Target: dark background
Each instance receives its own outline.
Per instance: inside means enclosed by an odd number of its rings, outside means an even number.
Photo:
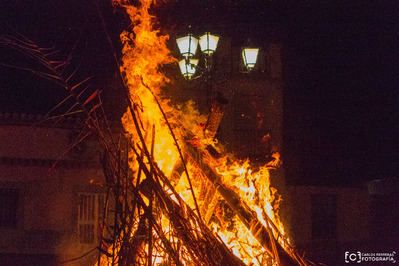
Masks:
[[[284,60],[286,81],[285,106],[285,135],[286,155],[296,157],[287,161],[287,171],[289,176],[294,174],[299,168],[298,178],[304,178],[317,183],[350,183],[380,177],[397,176],[398,170],[398,106],[399,100],[397,66],[398,52],[396,48],[398,43],[398,15],[397,3],[380,1],[343,1],[328,5],[309,2],[286,9],[288,20],[284,22],[285,28],[284,40],[285,56]],[[289,167],[291,161],[296,168]]]
[[[173,1],[157,9],[164,31],[179,30],[185,25],[191,24],[197,29],[211,27],[232,37],[234,41],[243,42],[249,37],[255,41],[276,39],[281,41],[283,49],[284,84],[284,147],[283,154],[288,182],[332,185],[360,183],[370,179],[397,175],[399,143],[396,138],[399,132],[399,102],[397,66],[398,58],[398,1],[250,1]],[[123,110],[123,99],[118,88],[117,76],[110,49],[107,43],[97,12],[95,1],[47,1],[21,0],[17,1],[1,1],[0,12],[1,34],[21,34],[35,41],[41,46],[54,48],[60,51],[61,58],[72,54],[72,66],[79,68],[76,79],[92,76],[91,87],[102,88],[107,110],[111,117],[117,118]],[[0,67],[0,112],[44,113],[65,96],[62,90],[30,74]],[[112,38],[118,50],[118,35],[127,24],[122,13],[112,9],[109,1],[101,1],[99,7],[105,19]],[[0,62],[20,64],[28,63],[16,54],[1,46]]]

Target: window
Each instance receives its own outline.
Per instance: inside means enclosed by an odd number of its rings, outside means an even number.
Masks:
[[[315,194],[311,196],[311,202],[312,224],[312,239],[335,239],[337,230],[337,196],[330,194]]]
[[[98,193],[78,193],[79,200],[78,205],[78,230],[79,242],[83,244],[90,244],[94,243],[98,240],[99,224],[101,222],[103,213],[103,207],[105,203],[105,198],[104,194]]]
[[[17,221],[18,199],[18,192],[16,189],[0,188],[0,227],[11,228],[15,228],[17,225]]]

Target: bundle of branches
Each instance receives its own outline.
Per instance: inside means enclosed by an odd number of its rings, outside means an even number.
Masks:
[[[49,120],[56,124],[63,118],[78,114],[83,120],[84,127],[70,148],[83,141],[90,135],[95,136],[104,150],[103,167],[108,191],[104,208],[101,237],[98,260],[98,265],[153,265],[153,262],[161,262],[165,265],[184,265],[188,264],[203,265],[244,265],[239,259],[235,257],[220,239],[212,233],[199,216],[186,204],[154,161],[152,148],[147,146],[140,124],[132,102],[128,99],[131,114],[134,119],[137,132],[140,137],[140,143],[134,143],[133,139],[125,138],[124,133],[118,132],[110,124],[103,109],[99,90],[90,91],[84,83],[88,80],[74,81],[74,71],[68,71],[69,62],[64,60],[54,60],[54,49],[41,48],[34,42],[24,37],[1,36],[0,44],[23,53],[42,68],[2,64],[6,66],[33,73],[62,87],[67,93],[67,97],[63,100],[48,113],[43,121]],[[128,168],[127,149],[135,152],[139,167],[137,171],[133,172]],[[62,114],[56,113],[62,108]],[[152,130],[153,137],[156,130]]]
[[[220,239],[209,230],[199,213],[190,208],[175,190],[169,179],[158,166],[153,155],[155,129],[151,130],[150,145],[147,144],[148,132],[143,133],[140,118],[132,102],[129,101],[129,111],[133,119],[138,138],[138,143],[134,143],[133,138],[127,140],[128,149],[133,150],[139,165],[138,171],[134,173],[129,173],[127,155],[121,156],[120,152],[123,148],[108,149],[104,162],[105,172],[109,186],[113,188],[113,195],[115,195],[115,205],[119,211],[109,232],[113,230],[113,240],[103,238],[104,243],[112,243],[107,252],[105,248],[100,249],[111,258],[112,263],[120,263],[124,265],[129,265],[134,262],[142,265],[150,263],[154,259],[159,258],[163,263],[182,264],[190,263],[196,265],[243,265],[241,261],[235,257]],[[283,248],[274,238],[273,232],[278,232],[277,228],[269,218],[269,227],[265,227],[256,217],[255,213],[243,202],[237,194],[222,183],[222,179],[207,162],[213,156],[186,142],[179,163],[187,160],[201,171],[244,224],[272,257],[283,265],[304,265],[309,264],[286,241]],[[165,216],[168,224],[168,231],[165,233]],[[188,135],[193,134],[186,129]],[[135,179],[135,185],[130,181]],[[136,175],[133,179],[130,174]],[[98,128],[100,132],[104,129]],[[108,147],[109,143],[103,146]]]
[[[140,143],[132,143],[132,139],[128,139],[126,144],[135,154],[140,168],[134,173],[130,172],[127,166],[127,159],[126,154],[122,155],[121,150],[127,150],[120,147],[109,148],[116,142],[110,140],[103,137],[102,142],[105,148],[104,167],[107,182],[114,196],[115,216],[114,223],[104,229],[103,244],[101,251],[111,259],[101,259],[100,263],[109,263],[123,265],[151,265],[154,259],[172,265],[182,265],[190,262],[196,265],[244,265],[241,261],[235,257],[217,236],[213,234],[200,218],[185,202],[175,190],[169,180],[159,168],[156,163],[153,156],[153,141],[149,148],[145,141],[145,137],[140,126],[139,118],[133,108],[128,108],[136,124],[136,129],[140,139]],[[97,127],[98,135],[103,135],[111,130]],[[129,107],[134,106],[129,101]],[[136,183],[131,182],[132,178]],[[151,134],[155,134],[154,129]]]
[[[123,118],[123,124],[127,133],[129,169],[132,170],[132,177],[124,179],[133,181],[131,205],[138,209],[128,209],[124,217],[131,216],[119,224],[115,218],[114,229],[128,227],[127,235],[120,230],[115,230],[112,249],[112,260],[115,261],[115,251],[120,255],[116,256],[125,263],[124,257],[134,256],[134,261],[138,261],[138,254],[143,254],[141,261],[147,263],[160,257],[162,263],[172,260],[175,264],[181,262],[197,265],[234,265],[240,263],[220,239],[217,234],[210,231],[201,217],[201,212],[190,176],[187,164],[199,170],[229,205],[244,225],[266,251],[266,257],[272,258],[276,263],[283,262],[301,264],[307,264],[283,239],[284,247],[274,239],[282,236],[265,213],[267,226],[259,221],[255,212],[249,208],[235,192],[223,184],[222,179],[209,163],[212,159],[211,154],[207,154],[202,147],[198,149],[183,139],[196,139],[194,135],[175,118],[172,127],[164,108],[173,110],[165,100],[159,101],[160,89],[168,80],[159,70],[162,65],[173,62],[166,44],[167,36],[162,36],[153,26],[154,19],[149,10],[153,2],[149,0],[142,0],[134,6],[125,1],[115,1],[116,5],[122,7],[128,15],[134,27],[121,33],[122,49],[122,65],[116,55],[115,60],[119,66],[128,108]],[[164,171],[171,168],[177,161],[181,164],[187,181],[193,204],[188,204],[189,199],[176,192],[176,187],[170,181]],[[108,179],[120,186],[120,163],[106,163]],[[119,200],[129,198],[129,193],[120,198],[120,189],[115,189],[116,205],[125,206]],[[173,149],[177,150],[179,158],[167,160],[173,153]],[[148,237],[143,238],[143,232],[148,232]],[[132,236],[141,238],[132,242]],[[179,132],[178,138],[174,130]],[[157,153],[162,152],[161,158]],[[258,264],[265,264],[262,260]],[[154,146],[157,151],[154,155]]]
[[[179,161],[182,165],[189,183],[195,208],[191,208],[175,189],[170,180],[160,168],[154,154],[156,130],[154,125],[142,126],[149,121],[142,121],[139,98],[130,95],[125,76],[121,76],[126,95],[128,114],[132,121],[134,130],[134,137],[124,132],[117,133],[110,125],[103,110],[99,90],[90,91],[84,85],[87,80],[76,82],[73,78],[74,72],[67,72],[68,61],[52,60],[53,51],[39,47],[31,41],[23,38],[3,37],[0,43],[22,52],[35,60],[43,67],[43,71],[35,71],[29,68],[20,68],[21,70],[30,71],[59,85],[65,89],[69,96],[49,112],[48,119],[57,119],[70,115],[80,114],[84,119],[85,126],[76,141],[77,144],[91,134],[96,136],[104,151],[103,162],[104,173],[108,190],[102,224],[101,239],[97,264],[102,265],[182,265],[244,265],[215,233],[211,231],[203,220],[189,176],[186,164],[187,160],[208,179],[214,188],[268,253],[275,262],[290,265],[295,264],[304,265],[309,264],[287,243],[283,246],[274,238],[279,238],[278,230],[268,218],[267,227],[258,220],[256,215],[235,192],[225,185],[215,169],[208,162],[212,159],[212,155],[189,142],[179,143],[155,94],[144,82],[142,77],[136,78],[150,91],[158,105],[179,153]],[[64,105],[71,100],[70,107],[60,116],[51,116],[59,107]],[[192,132],[179,124],[181,134],[192,139]],[[130,167],[131,163],[138,167]]]

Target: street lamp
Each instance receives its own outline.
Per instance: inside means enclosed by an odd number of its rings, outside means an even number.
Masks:
[[[199,61],[198,59],[192,58],[195,56],[198,45],[199,44],[202,53],[206,56],[205,59],[206,61],[204,71],[209,74],[211,67],[209,63],[212,55],[216,50],[218,42],[220,37],[209,32],[206,32],[198,38],[197,38],[191,34],[187,34],[187,35],[176,39],[177,44],[181,55],[184,59],[179,61],[179,67],[181,72],[184,77],[188,80],[192,79],[192,78],[196,72]]]
[[[201,50],[204,54],[209,56],[213,54],[216,50],[219,39],[219,36],[211,34],[210,32],[206,32],[199,38],[199,42]]]
[[[205,73],[205,79],[209,81],[212,69],[212,56],[215,52],[217,48],[220,37],[217,35],[209,33],[211,32],[206,32],[197,39],[193,34],[188,34],[185,36],[177,38],[176,40],[180,54],[185,59],[179,60],[179,67],[182,74],[185,79],[191,80],[195,74],[197,74],[201,75]],[[258,54],[260,49],[258,48],[252,48],[246,47],[242,49],[242,58],[245,69],[249,72],[254,69],[257,61]],[[196,51],[198,47],[198,43],[199,44],[201,52],[205,55],[204,60],[203,68],[197,70],[199,62],[199,59],[195,59]]]
[[[197,65],[199,60],[191,58],[192,59],[183,59],[179,61],[179,64],[180,70],[183,76],[188,80],[190,80],[194,74],[195,74]]]
[[[210,113],[204,128],[204,136],[210,139],[214,138],[224,113],[224,107],[227,101],[219,90],[215,95],[213,85],[216,74],[220,74],[212,66],[213,56],[217,48],[220,37],[209,32],[206,32],[198,38],[198,39],[191,34],[176,39],[177,45],[182,58],[178,63],[181,73],[186,80],[190,80],[202,77],[204,82],[207,104],[210,108]],[[242,48],[242,53],[243,63],[248,73],[255,67],[259,51],[259,48]],[[195,57],[198,43],[203,56],[199,55],[199,59],[193,58]],[[202,58],[203,61],[200,65],[198,60]]]
[[[243,48],[242,51],[242,57],[245,68],[249,71],[251,71],[255,66],[257,61],[257,57],[259,52],[259,48]]]
[[[193,36],[192,34],[189,34],[187,35],[176,39],[177,44],[181,55],[187,59],[195,56],[198,44],[198,39]]]

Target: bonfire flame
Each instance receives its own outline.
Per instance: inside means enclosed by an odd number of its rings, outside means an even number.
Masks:
[[[203,151],[207,145],[214,144],[204,137],[202,124],[206,122],[205,116],[200,114],[192,102],[176,107],[171,105],[168,99],[163,96],[161,90],[170,81],[161,70],[162,65],[177,62],[171,55],[166,45],[169,37],[161,34],[159,30],[154,28],[154,17],[150,14],[151,0],[141,0],[137,7],[130,5],[120,0],[116,3],[125,9],[132,23],[132,30],[126,30],[120,36],[123,45],[122,54],[122,63],[120,70],[124,77],[128,88],[130,100],[133,105],[123,116],[122,123],[129,139],[137,149],[129,151],[129,167],[133,173],[137,173],[140,167],[137,150],[143,151],[143,146],[151,147],[150,152],[157,166],[170,181],[181,198],[180,200],[171,193],[171,199],[178,203],[181,199],[201,216],[206,216],[205,190],[206,178],[194,163],[186,162],[185,171],[177,178],[172,178],[175,166],[181,163],[181,154],[178,149],[189,143]],[[266,166],[255,171],[249,161],[236,161],[232,155],[227,155],[221,158],[216,159],[209,157],[203,158],[222,178],[221,182],[236,193],[249,208],[256,213],[258,220],[266,227],[270,229],[275,238],[286,241],[284,226],[281,222],[277,210],[281,199],[270,185],[270,179],[269,172]],[[271,254],[262,245],[250,231],[224,202],[222,198],[216,193],[213,197],[213,206],[214,214],[207,222],[208,227],[225,243],[230,250],[247,265],[264,265],[273,263]],[[176,245],[180,243],[179,237],[171,233],[170,218],[159,212],[158,217],[161,222],[163,235]],[[151,256],[154,265],[168,264],[166,253],[155,244]],[[180,259],[184,264],[191,265],[196,264],[191,258],[182,255]],[[141,193],[147,204],[151,204],[151,196]],[[139,123],[133,122],[132,109],[139,119]],[[137,126],[144,132],[142,137],[138,133]],[[137,224],[134,228],[136,232],[140,230],[141,225]],[[141,247],[148,256],[147,246]],[[130,181],[136,184],[137,176]],[[190,182],[192,176],[196,177],[194,181]],[[102,262],[106,264],[107,260],[103,258]],[[281,242],[282,247],[288,242]]]

